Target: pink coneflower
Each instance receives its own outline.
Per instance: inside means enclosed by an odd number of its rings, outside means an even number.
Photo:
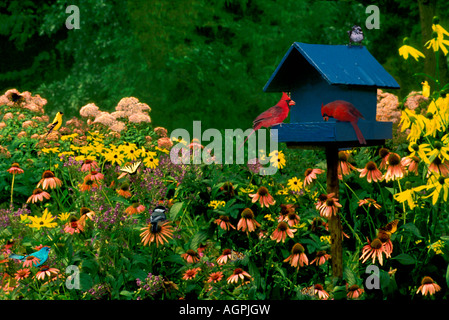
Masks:
[[[37,264],[40,262],[40,259],[34,256],[30,255],[28,255],[23,262],[23,268],[27,268]]]
[[[338,209],[339,208],[343,206],[339,203],[337,198],[334,198],[335,193],[331,193],[327,195],[327,199],[322,203],[319,209],[320,213],[320,215],[328,219],[333,215],[337,215]]]
[[[418,175],[418,168],[420,160],[417,156],[411,156],[409,157],[403,157],[401,160],[401,165],[405,168],[406,168],[409,173],[413,173],[416,175]]]
[[[317,266],[324,264],[331,256],[330,255],[326,253],[326,251],[321,250],[316,253],[316,257],[309,263],[311,264],[316,263]]]
[[[320,300],[327,300],[329,297],[329,295],[320,284],[316,284],[312,287],[314,287],[314,294],[317,295]]]
[[[298,229],[290,229],[288,224],[286,222],[282,221],[281,221],[276,228],[271,236],[271,239],[274,240],[279,243],[280,241],[285,242],[287,235],[291,238],[295,237],[294,236],[294,232],[298,231],[296,230]]]
[[[214,224],[215,223],[222,229],[226,231],[228,231],[231,229],[235,229],[235,226],[232,225],[228,216],[224,215],[220,215],[218,219],[214,220]]]
[[[405,170],[401,163],[401,157],[396,153],[390,152],[387,158],[387,171],[385,175],[385,179],[387,182],[391,180],[396,180],[400,179],[404,176],[405,172]]]
[[[300,218],[295,212],[295,205],[293,204],[282,204],[280,205],[281,209],[280,215],[278,219],[278,222],[285,221],[292,227],[298,224],[299,224]]]
[[[85,178],[85,180],[89,180],[99,182],[104,179],[104,175],[101,173],[94,170],[95,171],[90,171],[90,172]]]
[[[37,184],[36,188],[40,187],[41,185],[44,190],[49,189],[47,188],[53,189],[57,187],[61,187],[62,186],[62,182],[60,179],[56,178],[53,172],[49,170],[47,170],[42,174],[42,178]]]
[[[224,249],[222,253],[217,259],[217,263],[220,265],[226,264],[229,261],[227,260],[231,260],[232,254],[232,250],[230,249]]]
[[[129,190],[129,184],[125,182],[126,183],[122,183],[119,189],[116,189],[116,192],[120,195],[126,198],[130,198],[132,195],[130,191]]]
[[[246,231],[247,233],[255,231],[256,228],[262,226],[255,219],[255,218],[254,214],[252,210],[248,208],[246,208],[242,211],[241,216],[241,218],[238,223],[237,228],[237,230],[241,230],[245,232]]]
[[[99,169],[99,167],[96,161],[89,159],[85,159],[81,168],[81,171],[86,172],[94,171],[95,170]]]
[[[129,216],[130,215],[141,213],[145,211],[145,206],[144,206],[138,202],[133,202],[132,205],[125,209],[125,214],[126,212]]]
[[[68,233],[72,235],[75,233],[79,233],[83,231],[82,229],[81,231],[79,227],[78,229],[78,221],[76,218],[72,217],[69,222],[65,225],[63,230],[64,230],[65,233]]]
[[[24,172],[24,170],[20,168],[20,165],[17,162],[13,163],[9,169],[6,170],[11,174],[17,175],[18,174],[23,174]]]
[[[52,275],[56,275],[59,273],[59,269],[53,268],[51,268],[47,265],[43,265],[39,267],[39,271],[36,273],[35,278],[39,280],[43,280],[47,277],[50,278],[54,276]]]
[[[376,164],[372,161],[370,161],[366,164],[364,169],[359,169],[360,173],[360,178],[367,176],[367,180],[370,184],[373,180],[375,182],[382,181],[382,172],[378,169]]]
[[[187,280],[193,280],[201,269],[202,268],[196,267],[198,268],[194,268],[186,270],[182,278],[182,279]]]
[[[422,278],[421,285],[416,292],[417,293],[421,292],[423,294],[422,295],[426,296],[427,294],[432,295],[441,290],[441,287],[436,283],[434,281],[431,277],[426,276]]]
[[[368,207],[371,207],[372,204],[376,209],[380,209],[381,207],[374,199],[370,198],[366,198],[358,201],[358,205],[360,206],[364,205],[368,205]]]
[[[386,169],[387,165],[388,155],[389,157],[390,151],[386,148],[381,148],[379,151],[379,155],[382,160],[381,161],[381,165],[380,163],[379,169],[384,170],[382,169]]]
[[[348,289],[347,297],[350,299],[356,299],[362,295],[364,291],[364,289],[359,287],[359,286],[355,284],[351,286]]]
[[[356,169],[348,160],[349,158],[349,154],[345,151],[339,151],[338,154],[339,161],[338,164],[338,176],[341,181],[343,175],[344,176],[350,174],[353,170],[357,170]]]
[[[305,176],[304,181],[304,186],[311,184],[313,181],[313,180],[317,179],[317,174],[321,174],[325,171],[324,170],[318,169],[313,169],[309,168],[305,171],[304,176]]]
[[[30,275],[30,269],[26,268],[22,269],[20,269],[16,271],[15,275],[15,279],[18,280],[22,280],[26,278]]]
[[[244,281],[245,278],[251,279],[252,278],[249,273],[240,268],[236,268],[233,272],[233,274],[227,278],[227,282],[230,283],[238,283],[239,279]]]
[[[217,271],[210,274],[208,279],[207,282],[209,283],[214,282],[212,283],[216,283],[222,280],[223,276],[223,273],[221,271]]]
[[[284,260],[282,261],[285,262],[290,262],[290,265],[299,269],[299,267],[303,267],[304,265],[308,265],[309,263],[308,259],[305,253],[305,249],[300,243],[297,243],[292,247],[291,251],[291,255]]]
[[[200,261],[200,258],[198,257],[198,253],[191,249],[187,250],[186,253],[182,254],[181,253],[181,257],[185,259],[187,263],[195,263]]]
[[[379,239],[382,243],[384,247],[384,251],[386,255],[387,258],[391,257],[391,254],[393,250],[393,245],[390,238],[391,238],[391,233],[382,229],[379,229],[377,235],[377,239]]]
[[[449,168],[445,160],[442,161],[439,157],[436,157],[430,164],[428,168],[428,171],[426,177],[429,177],[431,173],[433,173],[439,176],[448,177],[449,175]]]
[[[44,191],[40,188],[36,188],[35,190],[34,188],[32,195],[27,199],[26,203],[32,202],[30,203],[35,203],[39,201],[43,201],[45,197],[46,200],[50,199],[50,195],[48,192]]]
[[[379,261],[380,265],[383,265],[383,258],[382,254],[386,252],[385,251],[383,243],[377,238],[375,238],[371,243],[368,239],[368,244],[364,246],[362,250],[362,254],[359,260],[362,260],[362,263],[364,263],[370,258],[372,258],[372,263],[374,264],[376,260],[376,257]]]
[[[255,194],[249,194],[249,195],[252,199],[252,203],[254,203],[258,201],[261,205],[261,208],[265,207],[264,206],[268,208],[270,205],[274,205],[276,201],[274,199],[269,193],[268,189],[266,187],[262,186],[261,186]]]
[[[88,177],[85,177],[82,184],[78,185],[80,190],[80,191],[85,192],[85,191],[89,191],[93,188],[98,188],[98,185],[94,180],[86,179]]]

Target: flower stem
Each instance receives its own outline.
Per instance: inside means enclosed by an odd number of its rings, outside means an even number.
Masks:
[[[15,178],[15,174],[13,174],[11,188],[11,206],[13,203],[13,191]]]

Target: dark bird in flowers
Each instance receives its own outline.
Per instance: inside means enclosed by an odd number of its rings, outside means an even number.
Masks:
[[[157,206],[153,211],[151,214],[150,220],[151,226],[152,224],[151,231],[152,233],[156,233],[158,228],[158,223],[161,222],[166,221],[167,219],[166,215],[167,209],[163,206]]]
[[[23,255],[13,254],[9,255],[9,258],[19,260],[25,263],[25,261],[29,261],[29,264],[38,267],[40,266],[47,261],[49,255],[50,247],[46,246],[44,246],[39,250],[28,255]]]
[[[361,27],[357,25],[354,25],[351,30],[347,31],[347,32],[349,36],[349,46],[350,46],[354,43],[360,46],[361,46],[361,42],[364,40],[364,36],[363,31]]]

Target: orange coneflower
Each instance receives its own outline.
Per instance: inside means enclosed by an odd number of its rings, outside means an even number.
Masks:
[[[404,157],[401,159],[401,163],[403,167],[407,169],[408,172],[413,173],[416,175],[419,175],[418,170],[420,159],[416,156],[410,156],[408,157]]]
[[[269,193],[268,189],[266,187],[262,186],[261,186],[255,194],[249,194],[249,195],[252,199],[252,203],[256,203],[259,199],[259,204],[260,202],[262,209],[264,206],[268,208],[270,205],[274,205],[276,201],[274,199]]]
[[[98,184],[94,181],[96,180],[85,179],[88,177],[85,177],[83,183],[84,184],[79,185],[79,188],[82,192],[91,190],[91,188],[98,188]]]
[[[316,253],[316,257],[309,263],[312,264],[313,264],[315,261],[317,266],[324,264],[331,256],[330,255],[326,253],[326,251],[321,250]]]
[[[358,201],[358,205],[361,206],[366,204],[369,207],[371,207],[372,204],[376,209],[380,209],[381,207],[374,199],[370,198],[366,198]]]
[[[126,213],[130,215],[141,213],[145,211],[145,206],[144,206],[138,202],[133,202],[132,205],[125,209],[125,213]]]
[[[224,215],[220,215],[218,219],[214,220],[214,224],[215,223],[221,228],[226,231],[230,230],[231,228],[234,229],[235,229],[235,225],[234,227],[230,222],[230,220],[228,216]]]
[[[353,170],[357,170],[356,169],[348,160],[349,158],[349,154],[345,151],[339,151],[338,154],[338,160],[339,158],[338,167],[338,176],[341,181],[343,175],[344,176],[350,174]]]
[[[319,296],[317,297],[322,300],[327,300],[329,298],[329,294],[324,290],[323,286],[319,284],[316,284],[313,286],[314,290],[314,294]]]
[[[316,209],[319,210],[321,206],[325,203],[328,197],[327,194],[321,194],[318,196],[318,200],[316,204],[315,205]]]
[[[47,265],[43,265],[39,267],[39,271],[36,273],[35,278],[39,280],[43,280],[47,277],[51,278],[53,275],[57,275],[59,273],[59,269],[53,268],[51,268]]]
[[[16,162],[14,163],[13,163],[9,169],[6,170],[11,174],[15,174],[13,175],[19,174],[23,174],[24,172],[24,170],[20,168],[20,165]]]
[[[311,184],[313,181],[313,180],[317,179],[317,174],[321,174],[325,171],[324,170],[318,169],[313,169],[309,168],[305,171],[304,176],[305,176],[304,181],[304,186]]]
[[[191,249],[187,250],[186,253],[182,254],[181,253],[181,257],[185,259],[187,263],[195,263],[200,261],[200,258],[198,257],[198,253]]]
[[[282,261],[285,262],[290,262],[290,265],[299,269],[299,267],[303,267],[304,265],[308,265],[309,263],[308,259],[305,253],[305,249],[300,243],[297,243],[292,247],[291,251],[291,255],[284,260]]]
[[[434,281],[431,277],[427,276],[426,276],[422,278],[421,285],[416,292],[417,293],[419,293],[421,290],[422,295],[426,296],[427,294],[432,295],[441,290],[441,287],[436,283]]]
[[[383,170],[384,169],[386,168],[387,164],[388,157],[390,153],[390,151],[386,148],[381,148],[379,151],[379,155],[382,160],[381,161],[381,165],[380,163],[379,169]]]
[[[201,268],[197,267],[198,268],[194,268],[186,270],[182,278],[182,279],[187,280],[191,280],[195,278],[199,271],[201,271]]]
[[[246,276],[246,278],[250,279],[252,278],[249,273],[240,268],[236,268],[233,272],[232,275],[227,278],[227,282],[230,283],[238,283],[239,279],[244,280]]]
[[[207,282],[209,283],[214,282],[212,283],[216,283],[222,280],[223,276],[223,273],[221,271],[217,271],[210,274],[208,279]]]
[[[370,184],[373,180],[375,182],[382,181],[382,172],[378,169],[376,164],[372,161],[370,161],[366,164],[364,169],[359,169],[360,173],[360,178],[367,176],[367,180]]]
[[[156,246],[163,245],[164,243],[169,241],[169,239],[173,238],[173,228],[168,220],[159,224],[156,232],[152,234],[151,228],[152,230],[152,224],[150,223],[145,227],[140,230],[144,230],[140,235],[142,242],[144,246],[150,243],[156,242]]]
[[[382,242],[377,238],[375,238],[371,243],[368,239],[368,244],[364,246],[362,250],[362,254],[359,260],[363,259],[362,263],[364,263],[370,258],[372,258],[372,263],[374,264],[376,260],[376,257],[379,261],[380,265],[383,265],[383,258],[382,253],[386,253],[385,248]]]
[[[290,226],[294,226],[295,224],[299,223],[300,218],[295,212],[295,205],[293,204],[282,204],[280,205],[281,209],[280,215],[278,218],[278,222],[283,221],[288,221],[288,222]]]
[[[15,279],[17,280],[21,280],[27,278],[30,274],[30,269],[26,268],[22,269],[19,269],[15,274]]]
[[[45,191],[49,186],[49,188],[53,189],[57,187],[61,187],[62,183],[62,181],[56,177],[55,176],[53,172],[49,170],[47,170],[42,174],[42,178],[38,183],[36,187],[37,188],[41,186],[42,184],[42,187]]]
[[[85,159],[81,168],[81,171],[85,172],[89,172],[95,170],[97,170],[99,167],[96,161],[89,159]]]
[[[87,214],[83,214],[79,219],[74,218],[76,217],[71,217],[69,222],[65,225],[64,230],[64,232],[69,233],[72,235],[75,233],[77,233],[84,232],[85,226],[85,220],[88,216]]]
[[[129,184],[125,182],[126,183],[122,183],[119,189],[116,189],[116,192],[120,195],[126,198],[130,198],[132,195],[129,190]]]
[[[355,284],[351,286],[348,289],[347,297],[350,299],[356,299],[362,295],[364,291],[364,289],[359,287],[359,286]],[[348,286],[347,284],[346,286]]]
[[[289,212],[291,213],[288,213],[286,217],[285,217],[283,221],[286,221],[290,227],[292,227],[299,224],[300,220],[300,219],[299,215],[294,212]]]
[[[28,199],[26,202],[27,203],[32,202],[30,203],[35,203],[39,201],[43,201],[45,197],[46,200],[50,199],[50,194],[40,188],[35,188],[37,189],[34,189],[32,194]]]
[[[242,211],[241,216],[241,218],[238,223],[237,228],[237,230],[241,230],[245,232],[246,231],[247,233],[255,231],[256,227],[260,227],[261,225],[255,219],[255,218],[254,214],[252,210],[248,208],[246,208]]]
[[[229,261],[227,260],[231,260],[232,254],[232,250],[230,249],[224,249],[222,253],[222,255],[217,258],[217,263],[221,265],[224,264],[225,264]]]
[[[287,222],[281,221],[273,232],[272,236],[271,234],[271,239],[274,240],[279,243],[280,241],[285,242],[287,235],[291,238],[293,238],[295,234],[292,234],[298,230],[296,229],[289,229],[289,224],[285,223]]]
[[[426,177],[429,177],[431,173],[433,173],[437,175],[440,175],[444,177],[448,177],[449,175],[449,168],[445,160],[442,161],[439,157],[436,157],[430,164],[428,168],[428,171]]]
[[[404,176],[405,170],[401,163],[401,157],[396,153],[390,152],[387,158],[387,165],[388,165],[386,174],[385,175],[385,180],[387,181],[400,179]]]
[[[342,205],[338,202],[338,198],[334,198],[335,193],[331,193],[327,195],[327,199],[323,202],[319,209],[320,213],[320,215],[328,219],[333,215],[337,215],[338,208],[342,207]]]
[[[103,174],[99,172],[94,170],[95,171],[90,171],[90,173],[86,176],[84,180],[90,180],[99,182],[104,179],[104,175]]]

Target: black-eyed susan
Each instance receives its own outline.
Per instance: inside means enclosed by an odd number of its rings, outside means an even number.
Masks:
[[[43,212],[42,216],[41,217],[29,216],[27,217],[31,220],[31,224],[29,224],[29,227],[39,230],[42,228],[52,228],[56,227],[57,223],[53,221],[57,218],[52,216],[50,212],[49,213],[47,207]]]
[[[296,177],[291,177],[293,178],[289,179],[287,184],[289,189],[292,191],[298,192],[301,191],[302,187],[302,181]]]
[[[117,150],[114,151],[110,150],[105,150],[105,151],[103,154],[103,155],[107,161],[108,161],[113,165],[121,165],[124,161],[124,154]]]
[[[159,159],[151,156],[148,156],[143,159],[143,162],[147,168],[154,169],[159,165]]]
[[[283,169],[285,167],[286,163],[285,154],[284,156],[283,151],[279,151],[277,150],[270,152],[270,154],[269,154],[271,166],[276,167],[279,169]]]
[[[41,185],[44,190],[49,189],[47,188],[53,189],[57,187],[61,187],[62,185],[62,181],[58,178],[56,177],[52,171],[48,170],[46,170],[42,175],[41,179],[38,183],[36,187],[38,189]]]
[[[157,230],[153,234],[152,229],[152,224],[150,223],[145,227],[140,229],[144,231],[140,235],[142,242],[144,246],[148,244],[155,243],[157,247],[166,243],[173,238],[173,228],[169,220],[163,222],[158,224]]]
[[[299,267],[302,267],[309,264],[308,258],[305,253],[305,248],[300,243],[296,243],[291,250],[291,254],[282,262],[289,262],[291,266],[296,268],[299,269]]]

